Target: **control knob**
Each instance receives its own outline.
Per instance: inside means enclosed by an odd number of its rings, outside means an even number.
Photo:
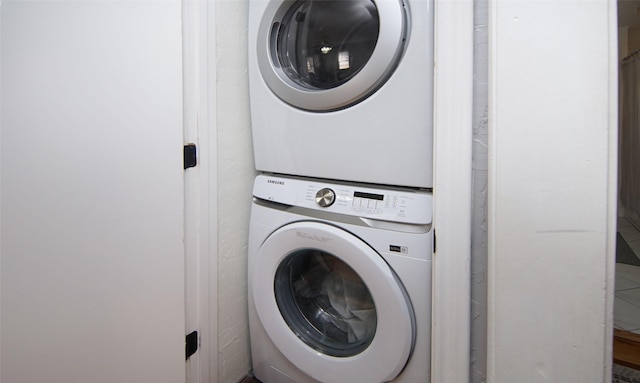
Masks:
[[[332,205],[335,201],[335,192],[332,190],[328,188],[323,188],[316,193],[315,200],[319,206],[324,207],[328,207]]]

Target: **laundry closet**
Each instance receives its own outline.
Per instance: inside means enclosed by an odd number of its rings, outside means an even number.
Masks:
[[[255,167],[261,174],[255,179],[249,237],[248,270],[250,343],[254,376],[265,383],[368,382],[430,382],[432,261],[434,249],[433,206],[433,164],[434,2],[421,0],[346,1],[250,1],[249,6],[249,82]]]

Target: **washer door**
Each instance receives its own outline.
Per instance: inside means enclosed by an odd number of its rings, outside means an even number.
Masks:
[[[267,334],[283,355],[302,371],[315,379],[325,382],[384,382],[393,379],[402,371],[410,356],[414,346],[415,322],[412,308],[402,284],[381,256],[359,238],[339,228],[323,223],[306,221],[289,224],[272,233],[257,251],[252,282],[252,293],[257,314]]]
[[[347,107],[361,101],[377,90],[391,75],[400,60],[407,38],[407,11],[401,0],[272,0],[266,10],[261,22],[258,37],[257,55],[261,73],[268,86],[275,95],[292,106],[311,111],[331,111]]]

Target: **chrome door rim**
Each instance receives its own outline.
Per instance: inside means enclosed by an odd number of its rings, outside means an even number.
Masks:
[[[272,0],[267,7],[261,21],[257,38],[257,56],[261,74],[266,84],[275,95],[285,102],[295,107],[305,110],[319,112],[333,111],[345,108],[364,100],[382,86],[391,76],[399,63],[408,39],[409,23],[408,9],[401,0],[375,0],[374,2],[378,10],[380,23],[378,40],[371,56],[362,69],[347,82],[335,88],[329,89],[315,90],[303,87],[289,78],[279,66],[273,62],[275,55],[274,33],[273,29],[284,17],[287,11],[295,2],[291,0]]]

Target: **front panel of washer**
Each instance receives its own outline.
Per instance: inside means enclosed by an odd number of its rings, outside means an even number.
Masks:
[[[386,382],[396,377],[407,363],[413,350],[416,334],[415,316],[411,302],[403,285],[386,261],[366,243],[352,234],[333,225],[311,221],[299,221],[282,226],[268,236],[252,258],[256,272],[251,275],[253,300],[258,317],[270,339],[287,359],[306,374],[322,382],[360,381],[365,382]]]
[[[323,112],[337,110],[351,106],[367,98],[385,83],[398,65],[407,42],[409,27],[409,14],[406,4],[401,0],[271,0],[261,20],[256,50],[261,73],[266,84],[277,97],[294,107],[310,111]]]

